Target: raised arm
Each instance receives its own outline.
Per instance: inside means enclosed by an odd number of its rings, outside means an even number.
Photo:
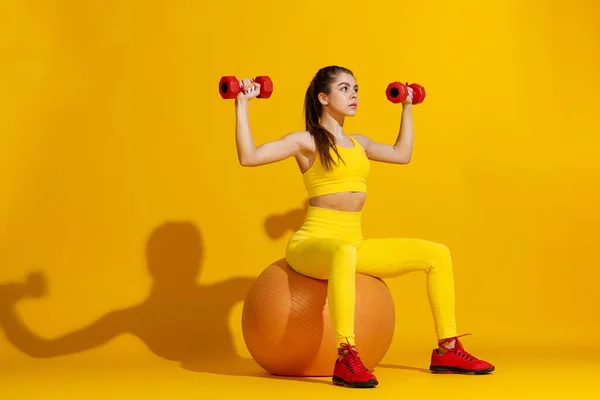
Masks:
[[[271,141],[258,146],[255,145],[249,125],[249,117],[248,104],[251,99],[260,93],[260,85],[249,79],[245,79],[240,82],[246,90],[240,92],[235,102],[236,118],[236,140],[238,159],[241,165],[246,166],[259,166],[283,160],[289,157],[298,155],[306,149],[309,145],[309,133],[301,131],[289,133],[277,140]]]
[[[372,140],[366,136],[362,135],[353,135],[358,142],[364,147],[367,157],[373,161],[377,161],[396,164],[408,164],[411,159],[413,148],[413,132],[412,109],[412,89],[408,88],[410,96],[403,102],[400,126],[398,135],[393,145],[377,142]]]

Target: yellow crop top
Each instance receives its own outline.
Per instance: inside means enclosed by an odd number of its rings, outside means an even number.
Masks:
[[[325,170],[318,155],[312,165],[303,175],[304,184],[309,198],[321,195],[342,192],[367,192],[367,179],[370,169],[370,161],[366,156],[364,148],[351,136],[349,136],[354,143],[354,147],[349,148],[337,146],[338,151],[343,161],[337,159],[337,155],[331,149],[330,152],[334,160],[338,164],[332,164],[332,168],[328,171]]]

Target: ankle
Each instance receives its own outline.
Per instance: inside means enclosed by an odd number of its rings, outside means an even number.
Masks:
[[[346,354],[347,354],[351,352],[357,353],[357,350],[354,343],[347,342],[345,343],[340,343],[337,349],[339,355]]]
[[[455,348],[457,339],[455,338],[446,338],[448,339],[443,339],[439,341],[438,342],[438,351],[440,355],[443,355],[449,351],[454,350]]]

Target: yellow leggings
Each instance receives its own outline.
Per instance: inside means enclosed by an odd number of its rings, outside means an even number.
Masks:
[[[332,324],[335,334],[336,343],[348,342],[354,346],[355,272],[382,278],[396,277],[410,272],[419,271],[425,272],[428,299],[432,313],[438,340],[456,336],[454,284],[451,256],[447,246],[419,239],[403,238],[383,238],[363,239],[360,212],[344,212],[310,206],[303,226],[291,236],[286,249],[286,259],[291,268],[300,273],[318,279],[328,280],[328,302]]]

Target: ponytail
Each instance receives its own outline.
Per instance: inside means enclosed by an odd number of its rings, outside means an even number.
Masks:
[[[323,109],[322,105],[317,98],[320,92],[329,93],[329,86],[337,74],[341,72],[353,73],[343,67],[331,66],[320,69],[311,82],[306,92],[304,102],[305,124],[305,129],[311,134],[315,141],[318,153],[322,164],[325,170],[330,171],[332,164],[336,164],[330,152],[332,148],[337,156],[338,160],[343,161],[337,149],[333,135],[327,129],[320,125],[320,120]]]

